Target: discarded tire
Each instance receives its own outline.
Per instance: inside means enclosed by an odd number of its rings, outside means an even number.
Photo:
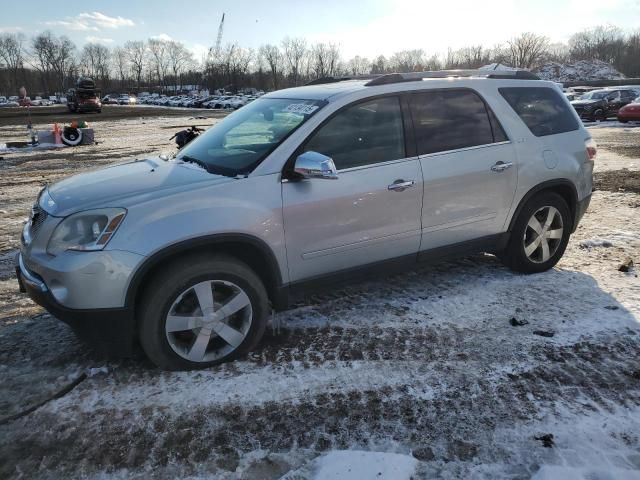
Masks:
[[[80,144],[82,140],[82,132],[80,129],[72,127],[65,127],[62,132],[61,138],[63,143],[69,146],[75,146]]]

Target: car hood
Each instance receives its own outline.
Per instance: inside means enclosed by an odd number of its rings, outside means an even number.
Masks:
[[[219,183],[226,183],[234,180],[233,178],[212,174],[197,165],[159,159],[145,159],[117,165],[73,176],[49,186],[48,191],[51,202],[41,206],[53,216],[65,216],[83,210],[106,207],[125,207],[161,196],[165,197],[188,188],[193,189]]]

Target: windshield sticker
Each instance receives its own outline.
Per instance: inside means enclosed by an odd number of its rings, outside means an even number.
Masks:
[[[282,110],[283,112],[303,114],[303,115],[307,115],[312,113],[319,108],[319,106],[301,103],[297,103],[295,104],[290,104]]]

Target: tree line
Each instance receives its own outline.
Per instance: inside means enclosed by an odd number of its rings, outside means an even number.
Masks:
[[[344,60],[338,45],[330,43],[310,43],[302,38],[285,38],[278,44],[265,44],[256,49],[246,48],[237,43],[230,43],[218,50],[212,49],[202,59],[196,59],[182,42],[152,38],[145,41],[130,41],[112,48],[96,43],[87,43],[80,49],[65,36],[57,36],[48,31],[40,33],[28,40],[23,34],[0,34],[0,93],[15,94],[20,86],[26,86],[29,92],[50,94],[67,91],[79,76],[91,76],[103,90],[138,92],[145,90],[165,92],[174,91],[185,85],[201,85],[210,89],[222,88],[233,91],[248,87],[269,90],[299,85],[323,77],[466,68],[475,68],[494,63],[533,70],[548,62],[566,63],[579,60],[599,60],[609,63],[629,77],[640,77],[640,31],[626,32],[614,26],[599,26],[573,34],[567,44],[552,44],[547,37],[530,32],[526,32],[501,44],[490,48],[479,44],[449,51],[443,55],[428,54],[424,49],[403,50],[388,56],[381,55],[374,58],[359,56]]]

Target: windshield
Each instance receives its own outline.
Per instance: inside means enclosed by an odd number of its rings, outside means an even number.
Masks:
[[[581,97],[581,100],[596,100],[605,98],[607,95],[611,93],[612,92],[606,91],[594,91],[587,93]]]
[[[257,100],[240,109],[209,129],[178,152],[176,159],[201,165],[211,173],[233,176],[250,172],[257,165],[296,129],[318,111],[326,103],[321,101],[294,99],[269,99]]]

